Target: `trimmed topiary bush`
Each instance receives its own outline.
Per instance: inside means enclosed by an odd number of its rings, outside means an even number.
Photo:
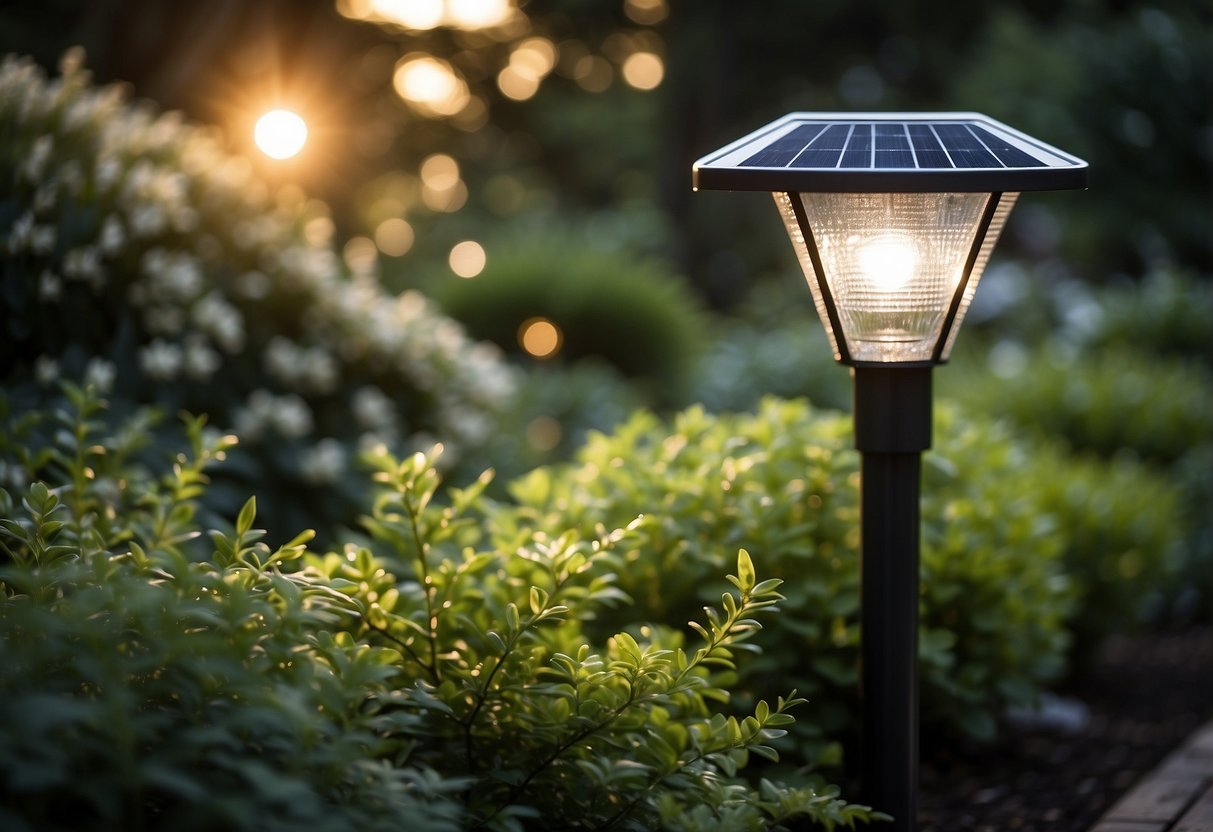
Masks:
[[[235,438],[209,435],[200,419],[187,423],[191,446],[164,475],[140,462],[141,422],[110,435],[92,393],[68,387],[69,405],[52,416],[63,428],[50,445],[30,445],[22,463],[31,481],[13,496],[0,489],[0,819],[11,829],[463,829],[777,830],[794,821],[830,829],[877,817],[839,798],[837,789],[747,784],[735,777],[753,753],[771,759],[797,698],[755,703],[744,719],[717,713],[731,654],[749,647],[778,598],[776,580],[760,580],[747,553],[736,556],[731,589],[687,637],[638,627],[605,640],[586,639],[583,624],[621,598],[612,578],[621,547],[633,546],[629,530],[533,537],[519,551],[491,546],[476,515],[485,479],[439,506],[433,459],[421,454],[401,460],[380,449],[371,454],[379,490],[366,522],[374,541],[322,555],[306,551],[309,532],[277,547],[255,525],[256,505],[249,499],[233,524],[201,536],[197,511],[209,467],[229,452]],[[2,425],[5,438],[27,433],[46,417],[36,411]],[[11,466],[14,443],[6,441],[0,455]]]
[[[590,235],[549,227],[492,246],[483,272],[469,280],[450,278],[428,284],[427,289],[446,313],[463,323],[474,337],[491,341],[510,353],[525,355],[519,344],[519,330],[529,319],[540,317],[553,322],[562,333],[562,343],[555,359],[572,362],[591,356],[605,361],[639,384],[654,401],[679,404],[693,359],[703,346],[705,315],[681,279],[657,260],[643,259],[619,249],[605,248]]]
[[[121,87],[92,88],[78,54],[68,53],[59,79],[49,80],[30,62],[8,56],[0,66],[0,279],[0,380],[21,407],[38,407],[55,377],[84,378],[109,391],[116,410],[152,400],[170,413],[182,409],[207,413],[214,423],[239,430],[245,441],[211,496],[232,512],[256,482],[264,505],[279,522],[318,524],[324,533],[349,514],[363,485],[353,465],[360,444],[385,441],[402,448],[443,441],[450,457],[490,436],[494,415],[508,403],[514,376],[493,346],[468,341],[461,328],[414,292],[388,296],[369,274],[349,276],[330,242],[332,226],[325,207],[290,185],[274,188],[257,176],[249,160],[229,153],[212,132],[126,101]]]

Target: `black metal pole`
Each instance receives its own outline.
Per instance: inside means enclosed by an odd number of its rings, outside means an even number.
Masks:
[[[853,368],[855,443],[861,454],[861,611],[863,731],[861,773],[864,802],[895,817],[891,832],[911,832],[915,829],[918,785],[918,702],[917,651],[920,526],[920,454],[931,446],[931,367],[878,366]]]

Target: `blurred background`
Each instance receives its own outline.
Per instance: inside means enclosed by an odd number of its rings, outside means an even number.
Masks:
[[[28,54],[52,68],[66,47],[80,44],[96,80],[128,82],[136,96],[224,129],[235,146],[251,149],[253,122],[274,106],[299,112],[310,137],[299,157],[265,165],[267,174],[297,183],[329,203],[349,261],[378,257],[386,280],[403,284],[451,276],[454,244],[470,239],[487,251],[563,236],[574,247],[595,246],[662,258],[711,308],[730,308],[756,285],[794,265],[767,198],[690,192],[689,166],[696,157],[792,109],[960,109],[984,112],[1089,160],[1092,190],[1086,195],[1036,196],[1022,203],[1000,256],[1020,256],[1095,283],[1142,273],[1167,262],[1209,272],[1213,77],[1209,5],[1198,0],[973,2],[954,7],[920,1],[736,3],[723,0],[271,0],[183,3],[164,0],[18,1],[0,10],[0,51]],[[453,258],[472,258],[452,269],[467,272],[480,255],[469,245]]]
[[[690,164],[701,155],[791,110],[976,110],[1088,160],[1088,192],[1030,195],[1017,206],[964,329],[952,368],[938,375],[946,393],[1032,424],[1053,419],[1073,444],[1107,451],[1165,444],[1164,463],[1209,442],[1202,408],[1213,355],[1209,326],[1213,264],[1213,8],[1203,0],[1036,0],[947,4],[897,0],[742,3],[725,0],[90,0],[17,0],[0,8],[0,52],[30,55],[51,72],[66,49],[79,44],[96,83],[124,83],[133,96],[215,128],[273,187],[297,187],[328,204],[323,230],[350,274],[376,282],[392,294],[416,288],[479,339],[491,340],[530,375],[496,439],[524,435],[522,446],[469,452],[464,462],[520,469],[569,452],[588,428],[608,428],[639,404],[666,410],[699,401],[713,409],[749,409],[763,394],[808,395],[818,403],[847,407],[849,381],[832,362],[777,213],[766,194],[692,193]],[[276,160],[254,147],[254,123],[275,107],[296,112],[307,125],[307,141],[295,156]]]

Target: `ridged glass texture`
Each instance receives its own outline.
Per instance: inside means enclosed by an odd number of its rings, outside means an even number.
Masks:
[[[945,318],[975,239],[990,193],[804,193],[800,196],[839,317],[851,361],[889,363],[931,361]],[[806,275],[812,288],[814,282],[811,265]]]
[[[973,269],[966,287],[955,319],[948,334],[940,359],[945,361],[949,358],[961,324],[970,306],[979,281],[989,260],[992,251],[1020,194],[1008,192],[1002,194],[999,203],[992,216],[991,221],[974,264]]]
[[[810,257],[804,236],[797,221],[789,194],[782,192],[773,192],[772,195],[784,221],[790,239],[811,291],[817,312],[825,328],[835,360],[840,360],[841,356],[817,280],[817,276]]]

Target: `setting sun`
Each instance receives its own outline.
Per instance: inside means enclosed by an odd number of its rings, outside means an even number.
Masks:
[[[286,159],[298,155],[307,140],[308,131],[304,120],[297,114],[288,110],[276,109],[265,114],[257,121],[254,131],[254,139],[257,146],[262,152],[274,159]]]

